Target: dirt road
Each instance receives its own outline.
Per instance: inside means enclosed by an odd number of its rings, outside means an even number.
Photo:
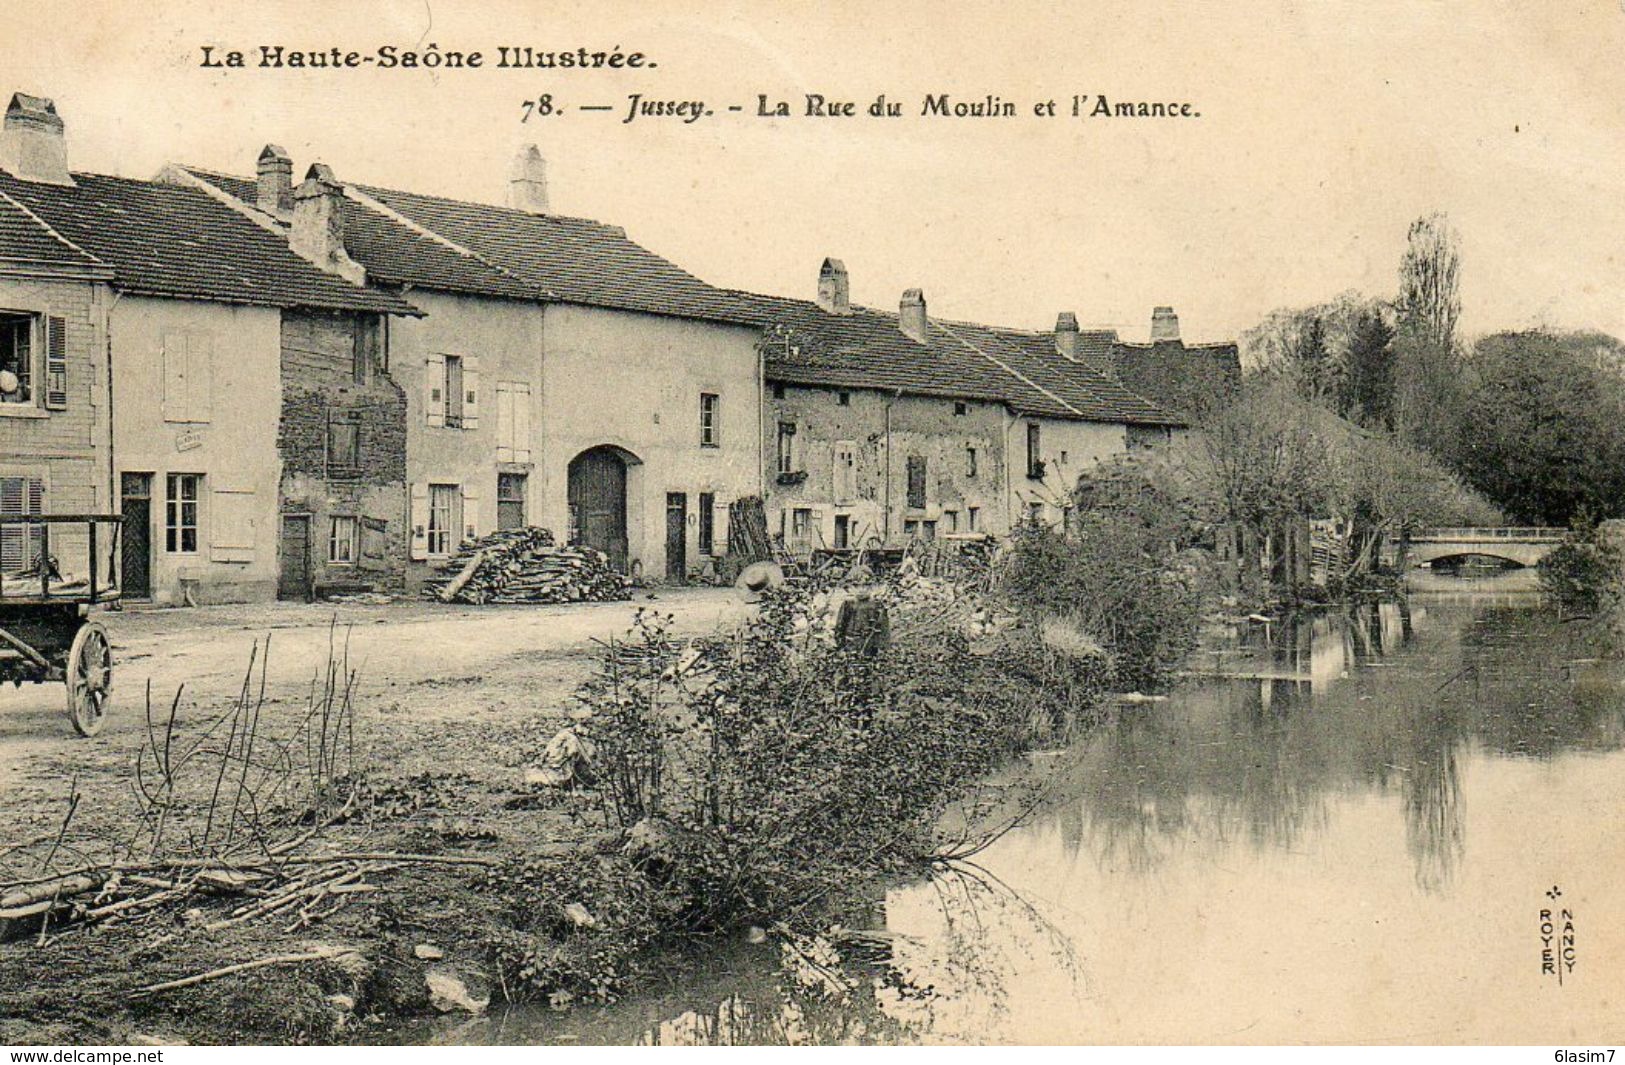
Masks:
[[[269,640],[269,704],[302,708],[312,679],[327,662],[330,643],[359,670],[358,721],[375,723],[384,734],[398,734],[417,725],[457,728],[459,717],[499,726],[506,719],[537,721],[567,710],[571,691],[591,667],[594,640],[624,634],[639,606],[674,615],[673,631],[681,636],[708,632],[744,617],[750,608],[733,589],[683,589],[621,603],[539,607],[457,607],[411,602],[383,605],[256,604],[192,609],[128,611],[103,615],[115,650],[114,704],[105,730],[92,741],[77,737],[67,719],[62,685],[43,685],[0,691],[0,792],[11,815],[0,819],[0,841],[17,826],[18,815],[41,800],[58,803],[73,772],[80,771],[82,789],[123,776],[146,737],[143,706],[148,683],[161,712],[184,684],[181,722],[203,720],[237,697],[254,643]],[[434,750],[405,752],[432,765]]]

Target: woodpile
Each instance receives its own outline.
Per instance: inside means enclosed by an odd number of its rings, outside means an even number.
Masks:
[[[425,583],[424,597],[440,601],[470,604],[539,604],[626,600],[630,598],[629,580],[613,569],[605,553],[582,545],[557,546],[551,532],[534,526],[500,531],[462,544],[459,552]]]
[[[771,536],[768,529],[764,500],[759,496],[746,496],[729,505],[729,535],[728,554],[741,566],[760,561],[771,561],[775,558]]]

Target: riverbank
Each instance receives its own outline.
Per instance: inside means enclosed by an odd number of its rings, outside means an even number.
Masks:
[[[941,842],[931,834],[950,799],[991,811],[1010,798],[974,785],[1031,737],[1048,732],[1092,701],[1097,678],[1085,667],[1068,688],[1052,654],[1012,656],[996,641],[973,649],[960,626],[992,627],[934,593],[899,611],[885,662],[856,662],[835,652],[803,609],[784,610],[756,639],[692,640],[699,632],[669,622],[612,655],[578,645],[523,656],[484,675],[421,677],[408,699],[427,698],[439,712],[405,714],[369,680],[328,703],[345,747],[309,804],[273,805],[254,824],[268,841],[298,842],[294,850],[236,843],[229,859],[212,864],[236,875],[200,882],[166,856],[204,853],[251,722],[262,751],[310,746],[311,697],[277,683],[229,722],[199,705],[169,726],[163,700],[130,732],[121,755],[83,745],[32,767],[7,807],[7,871],[117,862],[112,877],[54,910],[49,921],[13,922],[0,946],[0,1038],[9,1042],[379,1042],[444,1011],[473,1014],[492,1003],[611,1001],[637,982],[665,945],[697,937],[745,936],[753,924],[786,940],[816,927],[821,906],[852,884],[926,860]],[[561,728],[574,727],[598,744],[598,790],[553,789],[525,782]],[[152,789],[158,749],[197,752],[196,766],[233,771],[179,781],[161,807],[170,819],[164,844],[150,848],[154,806],[129,793]],[[607,794],[648,754],[628,744],[652,730],[677,753],[661,766],[659,792]],[[302,882],[287,854],[323,873],[288,905],[271,907]],[[694,738],[728,733],[729,760]],[[145,782],[132,782],[130,740],[146,762]],[[670,683],[676,664],[692,673],[681,686]]]

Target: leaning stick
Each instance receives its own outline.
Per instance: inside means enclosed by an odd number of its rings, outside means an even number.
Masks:
[[[353,948],[326,948],[321,950],[298,954],[278,955],[223,967],[187,977],[141,987],[131,992],[132,996],[142,996],[193,985],[240,972],[277,965],[301,963],[311,961],[327,960],[346,955],[360,953]]]

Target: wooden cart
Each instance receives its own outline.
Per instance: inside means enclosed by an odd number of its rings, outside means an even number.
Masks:
[[[119,515],[75,514],[0,517],[0,682],[65,683],[69,718],[80,734],[93,737],[104,726],[111,689],[112,655],[104,627],[90,616],[94,607],[118,602],[117,564],[123,519]]]

